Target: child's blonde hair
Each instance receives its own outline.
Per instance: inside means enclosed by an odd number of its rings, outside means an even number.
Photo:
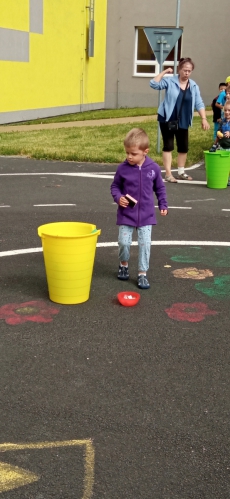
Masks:
[[[224,106],[224,110],[228,107],[230,107],[230,101],[227,101]]]
[[[124,140],[124,146],[127,147],[137,146],[142,150],[144,151],[149,148],[149,138],[147,134],[143,129],[139,128],[134,128],[129,131]]]

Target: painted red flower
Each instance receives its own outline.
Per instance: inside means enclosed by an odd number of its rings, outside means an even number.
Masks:
[[[0,319],[4,319],[6,323],[11,325],[15,325],[24,323],[28,321],[37,322],[41,322],[45,323],[52,322],[53,318],[51,317],[59,313],[59,309],[50,305],[46,302],[41,300],[36,300],[38,301],[33,301],[21,303],[14,303],[6,305],[0,307]]]
[[[165,309],[165,311],[170,318],[178,321],[199,322],[204,321],[205,316],[218,314],[218,312],[209,309],[207,305],[203,303],[199,302],[195,302],[193,303],[177,303],[173,304],[171,308]]]

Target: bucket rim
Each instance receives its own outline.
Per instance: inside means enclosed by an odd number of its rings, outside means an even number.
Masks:
[[[39,231],[39,226],[38,229],[38,233],[39,237],[43,238],[48,237],[48,238],[61,239],[72,239],[87,238],[97,236],[101,234],[101,229],[94,229],[91,233],[85,234],[81,234],[73,236],[63,235],[57,235],[45,233],[41,231]]]
[[[46,237],[64,239],[72,239],[95,236],[95,235],[99,235],[101,233],[101,229],[97,229],[96,225],[91,223],[85,222],[64,221],[60,222],[52,222],[45,224],[40,225],[37,229],[39,237]],[[49,233],[49,227],[54,226],[60,225],[62,226],[66,224],[71,225],[79,225],[90,226],[91,230],[87,233],[80,233],[77,235],[64,235],[54,234]]]
[[[223,150],[216,150],[214,153],[209,151],[204,151],[204,154],[210,155],[214,157],[217,155],[223,156],[228,157],[226,156],[230,156],[230,149],[229,151],[225,150],[227,151]]]

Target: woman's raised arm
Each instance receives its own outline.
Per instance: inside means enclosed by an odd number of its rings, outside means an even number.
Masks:
[[[167,68],[154,78],[152,79],[157,82],[161,81],[162,78],[167,74],[172,74],[173,72],[172,68]]]

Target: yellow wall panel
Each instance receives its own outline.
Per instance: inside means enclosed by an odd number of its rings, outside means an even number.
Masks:
[[[29,0],[0,0],[0,27],[4,28],[20,30],[25,31],[29,31]]]
[[[55,107],[72,106],[104,102],[105,84],[106,23],[106,12],[107,0],[95,0],[95,48],[94,57],[88,59],[86,50],[89,19],[89,10],[85,7],[89,6],[89,0],[44,0],[43,6],[44,12],[43,34],[30,33],[29,62],[20,62],[0,61],[1,84],[0,101],[0,113],[7,112],[34,109],[41,109]],[[27,22],[29,14],[24,7],[24,0],[16,1],[23,4],[23,8],[19,17],[25,16]],[[13,0],[6,1],[13,4]]]
[[[85,74],[86,86],[85,84],[84,101],[89,103],[94,97],[95,90],[100,96],[97,101],[104,101],[105,83],[105,57],[103,57],[106,50],[106,28],[107,6],[107,0],[100,0],[100,12],[97,8],[98,0],[96,0],[95,19],[95,46],[94,51],[95,57],[89,58],[86,65]],[[99,81],[104,82],[99,89],[97,82]]]

